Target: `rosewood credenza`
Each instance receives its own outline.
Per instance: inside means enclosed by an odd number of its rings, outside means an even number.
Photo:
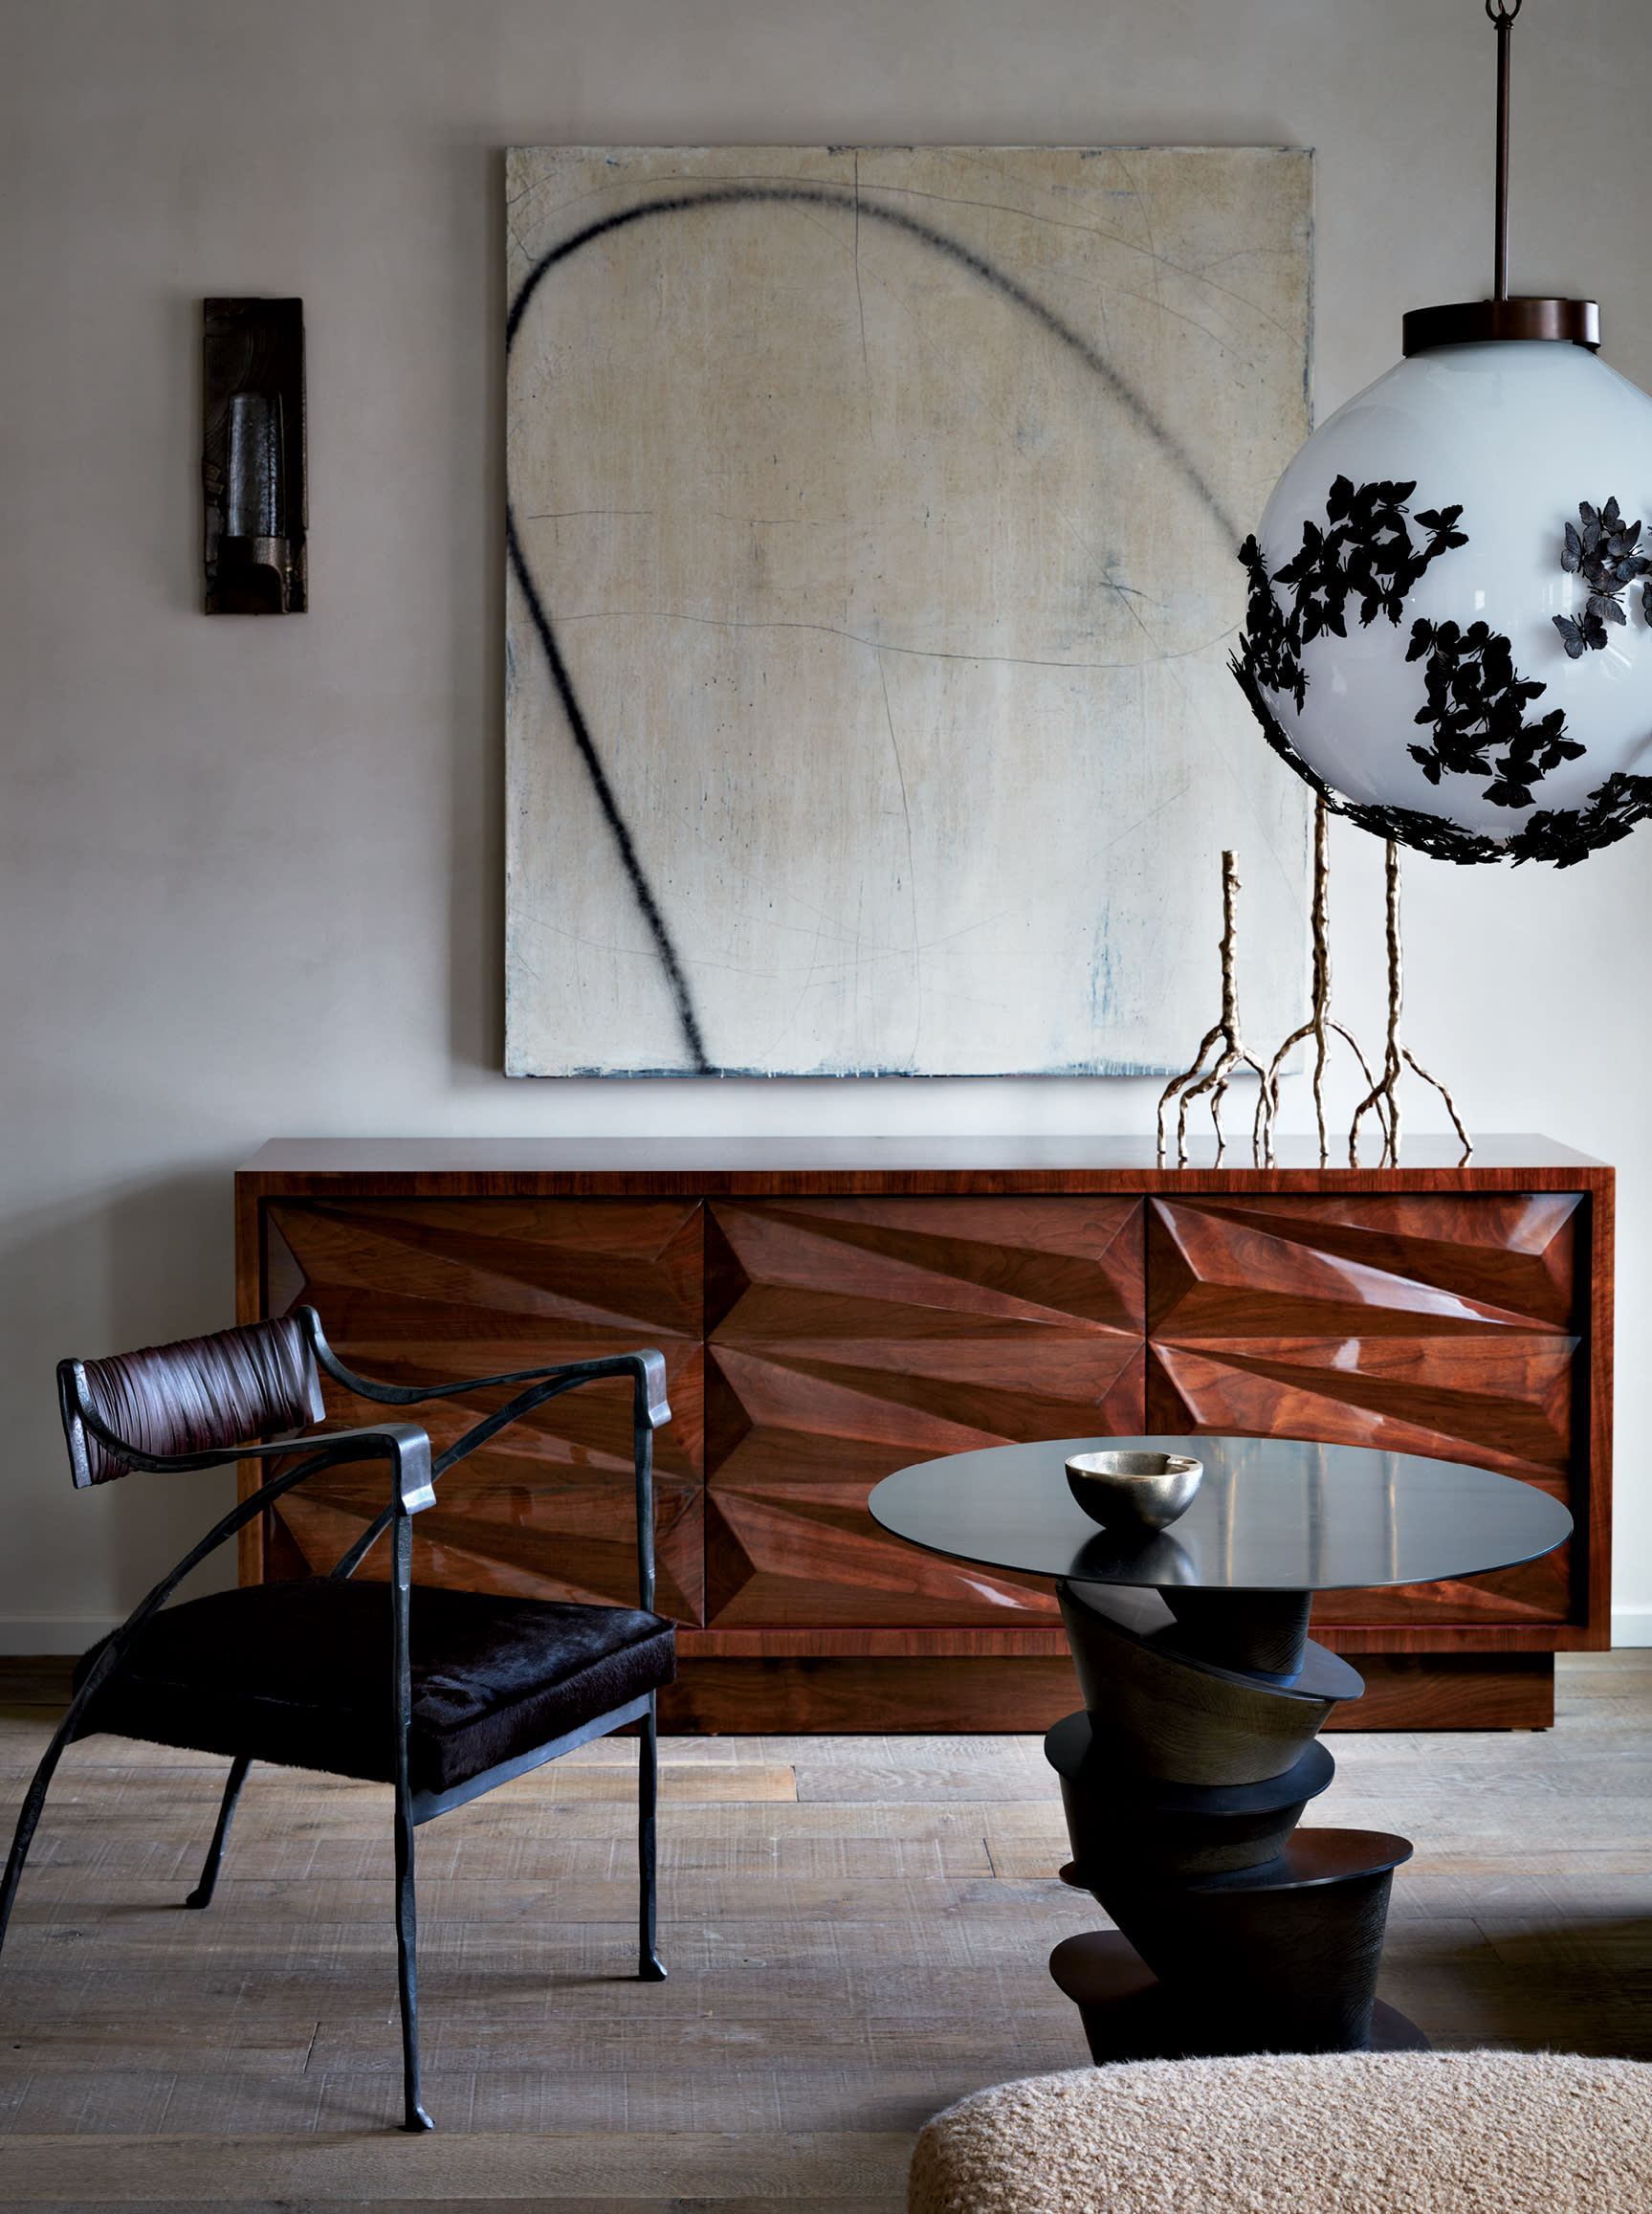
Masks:
[[[1399,1169],[1156,1167],[1141,1140],[317,1140],[269,1144],[236,1176],[238,1308],[243,1320],[311,1302],[345,1362],[392,1380],[447,1379],[653,1343],[666,1355],[674,1422],[657,1444],[660,1606],[680,1622],[680,1684],[661,1703],[666,1728],[684,1730],[1041,1730],[1078,1702],[1060,1618],[1047,1584],[920,1554],[877,1530],[865,1512],[870,1487],[903,1464],[994,1443],[1110,1432],[1271,1432],[1467,1460],[1535,1484],[1569,1504],[1577,1527],[1571,1547],[1513,1571],[1396,1591],[1327,1594],[1314,1605],[1315,1635],[1355,1660],[1369,1690],[1348,1719],[1360,1728],[1535,1726],[1553,1719],[1553,1652],[1608,1645],[1613,1170],[1542,1139],[1484,1139],[1466,1166],[1440,1140],[1413,1140]],[[463,1466],[414,1527],[416,1580],[533,1595],[630,1601],[628,1399],[619,1387],[569,1395]],[[244,1543],[243,1577],[290,1577],[328,1566],[382,1503],[382,1470],[337,1470],[287,1498]],[[474,1412],[455,1401],[427,1410],[438,1444]],[[329,1387],[329,1419],[345,1425],[368,1411]]]

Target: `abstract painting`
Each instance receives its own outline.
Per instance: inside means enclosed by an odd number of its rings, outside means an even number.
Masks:
[[[908,1075],[1158,1073],[1183,1064],[1214,1004],[1222,849],[1241,852],[1243,1014],[1258,1040],[1293,1028],[1304,994],[1309,795],[1259,742],[1225,665],[1245,607],[1239,546],[1308,429],[1311,157],[1280,149],[780,148],[588,149],[516,148],[507,162],[507,1071],[512,1074]]]

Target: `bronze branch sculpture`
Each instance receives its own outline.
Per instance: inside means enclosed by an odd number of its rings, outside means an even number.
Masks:
[[[1399,848],[1387,840],[1385,861],[1388,992],[1385,1047],[1380,1074],[1377,1075],[1354,1034],[1332,1015],[1332,970],[1329,921],[1329,810],[1321,798],[1315,809],[1313,880],[1311,915],[1312,961],[1309,1016],[1283,1042],[1265,1068],[1245,1048],[1239,1027],[1236,977],[1236,896],[1241,887],[1234,852],[1222,854],[1222,1014],[1205,1035],[1192,1066],[1170,1081],[1157,1103],[1157,1152],[1161,1163],[1167,1155],[1166,1118],[1172,1100],[1180,1099],[1177,1118],[1177,1165],[1186,1162],[1186,1123],[1192,1100],[1208,1096],[1220,1162],[1226,1145],[1220,1109],[1229,1079],[1242,1068],[1258,1074],[1260,1090],[1252,1129],[1252,1156],[1258,1165],[1273,1166],[1283,1063],[1297,1044],[1314,1041],[1311,1079],[1321,1164],[1330,1161],[1323,1082],[1333,1035],[1341,1038],[1356,1057],[1366,1087],[1349,1129],[1349,1165],[1356,1166],[1360,1127],[1367,1114],[1374,1115],[1383,1141],[1378,1165],[1399,1164],[1401,1123],[1399,1084],[1406,1067],[1440,1094],[1467,1160],[1473,1148],[1449,1089],[1420,1064],[1400,1036],[1403,989]]]

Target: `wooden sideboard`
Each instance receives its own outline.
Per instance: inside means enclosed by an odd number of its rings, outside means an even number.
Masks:
[[[1000,1442],[1103,1433],[1268,1432],[1403,1450],[1498,1469],[1567,1501],[1577,1526],[1569,1549],[1518,1569],[1442,1584],[1328,1595],[1315,1605],[1315,1635],[1353,1657],[1369,1684],[1351,1727],[1533,1727],[1553,1720],[1553,1653],[1608,1645],[1614,1171],[1542,1139],[1482,1139],[1466,1166],[1442,1141],[1414,1140],[1400,1169],[1215,1166],[1160,1169],[1141,1140],[292,1141],[269,1144],[236,1176],[238,1311],[243,1320],[311,1302],[343,1360],[379,1378],[437,1380],[652,1344],[665,1353],[674,1420],[657,1445],[660,1607],[680,1621],[681,1678],[662,1712],[674,1730],[1042,1729],[1078,1700],[1050,1585],[921,1554],[878,1531],[864,1507],[871,1484],[905,1463]],[[551,1597],[630,1601],[628,1398],[606,1385],[558,1400],[456,1472],[414,1528],[417,1581]],[[244,1542],[243,1578],[288,1577],[328,1567],[382,1503],[382,1469],[337,1470],[287,1498]],[[428,1410],[439,1444],[476,1411],[462,1399]],[[368,1420],[369,1408],[328,1387],[331,1423]]]

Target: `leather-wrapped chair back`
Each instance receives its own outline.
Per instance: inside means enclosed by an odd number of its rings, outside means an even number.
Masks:
[[[74,1484],[79,1488],[122,1477],[135,1467],[103,1445],[81,1421],[73,1384],[77,1374],[84,1402],[106,1428],[155,1457],[211,1451],[300,1429],[321,1419],[324,1411],[317,1362],[298,1319],[285,1316],[212,1335],[101,1360],[63,1363],[59,1373]]]

